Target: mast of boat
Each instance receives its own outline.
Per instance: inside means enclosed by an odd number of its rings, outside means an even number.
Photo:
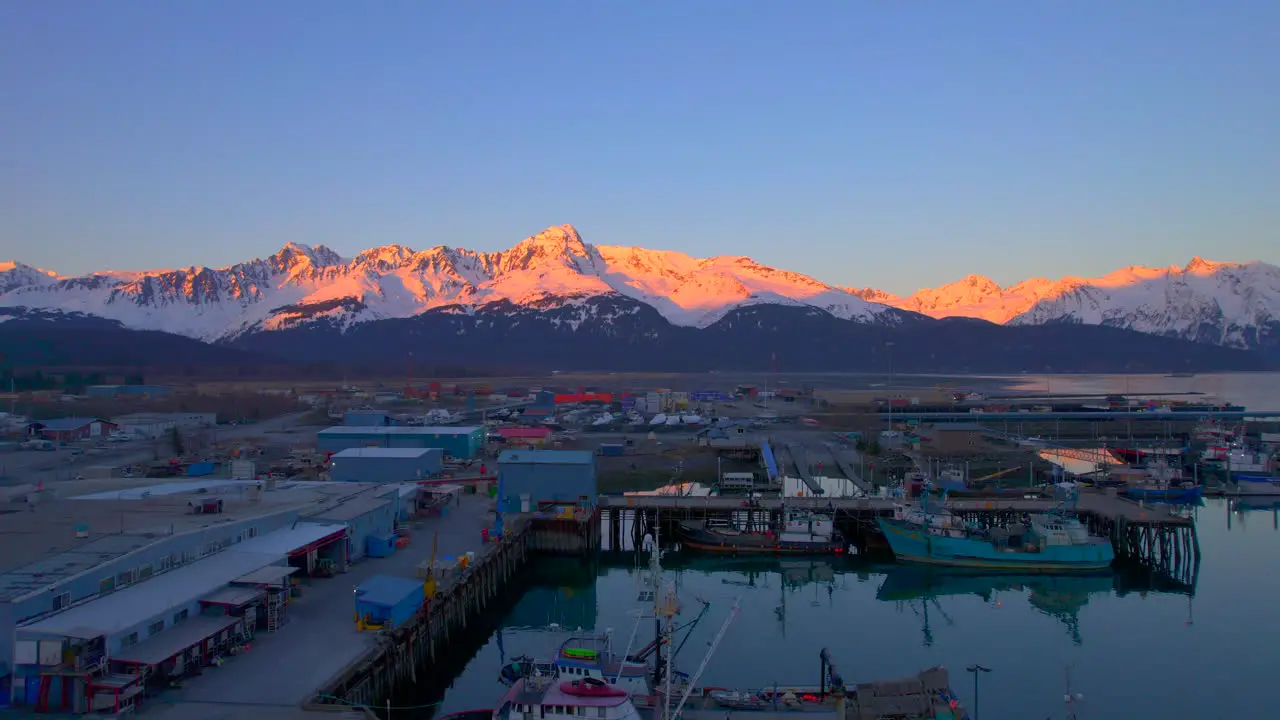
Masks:
[[[696,686],[697,681],[705,670],[711,657],[726,633],[728,628],[738,613],[740,608],[741,596],[739,596],[732,607],[728,616],[717,634],[713,639],[707,652],[694,675],[691,677],[679,703],[676,707],[674,713],[664,716],[669,720],[671,715],[678,717],[681,710]],[[664,706],[669,707],[669,694],[664,701]],[[670,689],[670,684],[668,680],[668,693]]]

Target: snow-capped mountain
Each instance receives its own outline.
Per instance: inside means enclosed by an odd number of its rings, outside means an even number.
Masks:
[[[694,258],[678,252],[588,245],[571,225],[548,228],[503,252],[485,253],[441,246],[419,251],[396,245],[373,248],[347,260],[326,247],[290,243],[269,257],[216,269],[204,267],[136,272],[106,271],[80,277],[63,277],[16,263],[0,264],[0,307],[87,314],[117,320],[129,328],[167,331],[211,341],[229,339],[253,332],[285,329],[320,320],[344,328],[363,321],[410,317],[431,309],[453,308],[462,313],[503,300],[520,307],[549,309],[603,295],[618,294],[648,304],[674,325],[706,327],[737,307],[759,304],[789,304],[820,308],[842,319],[893,324],[908,316],[899,311],[798,274],[766,267],[744,257]]]
[[[1023,325],[1069,322],[1102,325],[1241,348],[1267,348],[1280,344],[1280,268],[1260,262],[1235,263],[1207,261],[1196,257],[1184,267],[1150,268],[1133,265],[1100,278],[1068,277],[1055,281],[1037,277],[1003,288],[983,276],[971,275],[957,282],[901,297],[870,288],[850,291],[864,299],[939,318],[968,316],[1000,324]]]

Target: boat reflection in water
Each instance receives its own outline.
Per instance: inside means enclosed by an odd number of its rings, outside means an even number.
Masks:
[[[1274,529],[1280,531],[1280,497],[1238,497],[1230,500],[1228,504],[1227,527],[1229,531],[1237,524],[1244,528],[1251,516],[1262,516],[1266,513],[1271,515],[1271,523]]]
[[[914,566],[893,566],[887,570],[884,580],[877,593],[877,599],[894,602],[922,601],[925,626],[925,645],[933,644],[928,612],[931,604],[949,623],[949,618],[937,602],[940,597],[970,595],[980,597],[986,602],[991,602],[1001,592],[1013,593],[1028,592],[1027,602],[1034,608],[1062,622],[1075,643],[1082,644],[1078,614],[1092,594],[1110,594],[1114,588],[1114,575],[1109,572],[1082,575],[1078,573],[1055,575],[1039,573],[1022,575],[954,569],[927,568]]]
[[[920,602],[925,646],[933,643],[930,607],[950,625],[953,621],[937,600],[952,596],[975,596],[992,603],[1002,593],[1020,594],[1025,592],[1029,606],[1062,622],[1074,643],[1082,644],[1079,613],[1087,604],[1090,596],[1114,594],[1121,597],[1131,592],[1155,592],[1193,595],[1193,588],[1168,581],[1160,581],[1145,573],[1106,572],[1087,574],[1015,574],[955,568],[944,569],[906,565],[883,567],[884,579],[877,593],[877,599],[889,602]]]

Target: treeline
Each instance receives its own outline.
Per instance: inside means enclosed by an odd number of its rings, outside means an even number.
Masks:
[[[104,372],[88,372],[74,371],[46,373],[38,369],[28,372],[21,372],[10,369],[2,369],[0,373],[0,392],[27,392],[55,390],[70,394],[83,394],[88,386],[110,384],[137,385],[145,385],[145,376],[141,374],[128,374],[113,380],[111,375]]]
[[[298,410],[300,406],[293,395],[241,392],[214,395],[187,393],[151,398],[132,398],[125,396],[81,399],[72,404],[43,402],[19,398],[15,404],[15,411],[38,421],[73,415],[85,417],[99,417],[107,419],[121,415],[142,412],[170,412],[215,413],[218,423],[251,421],[273,417]]]

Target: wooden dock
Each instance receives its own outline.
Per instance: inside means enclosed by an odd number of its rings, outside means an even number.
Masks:
[[[639,547],[643,533],[660,521],[669,524],[681,521],[736,516],[754,527],[776,525],[783,507],[833,512],[838,526],[860,549],[865,549],[868,538],[880,539],[876,517],[889,516],[902,501],[892,498],[764,497],[752,501],[731,497],[695,497],[664,495],[604,496],[599,499],[601,511],[608,514],[613,535],[618,535],[625,515],[630,516],[634,547]],[[1193,519],[1162,505],[1148,506],[1109,492],[1083,491],[1073,509],[1095,534],[1109,538],[1119,560],[1139,564],[1163,574],[1174,583],[1194,587],[1201,555]],[[1046,512],[1062,506],[1060,501],[1045,498],[1026,497],[1020,498],[954,498],[946,500],[947,509],[981,522],[998,525],[1019,520],[1024,513]],[[620,537],[614,537],[608,547],[621,548]],[[664,529],[667,538],[674,527]]]

